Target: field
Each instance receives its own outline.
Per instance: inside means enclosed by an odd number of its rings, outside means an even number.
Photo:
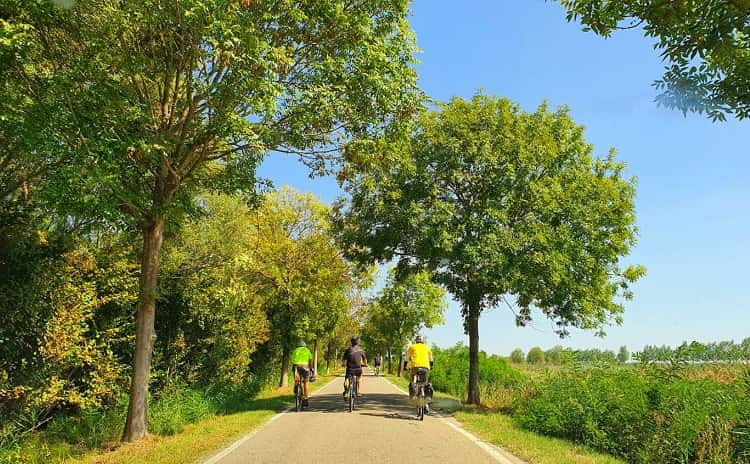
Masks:
[[[742,364],[635,364],[613,363],[589,364],[573,363],[555,366],[513,366],[502,357],[482,355],[480,359],[480,386],[486,414],[496,413],[509,416],[515,424],[526,430],[570,441],[633,463],[715,463],[738,464],[750,462],[750,367]],[[468,372],[465,361],[469,348],[459,345],[450,349],[436,350],[437,361],[432,377],[435,388],[460,397],[464,395]]]

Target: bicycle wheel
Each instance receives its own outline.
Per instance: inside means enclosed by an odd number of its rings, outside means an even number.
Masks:
[[[298,412],[302,411],[303,405],[302,385],[296,383],[295,388],[295,408],[297,412]]]
[[[423,421],[425,413],[425,404],[424,387],[420,386],[417,391],[417,402],[418,406],[417,411],[417,416],[418,420]]]
[[[352,376],[350,381],[349,400],[349,412],[353,412],[353,411],[355,407],[355,400],[357,392],[357,383],[356,376]]]

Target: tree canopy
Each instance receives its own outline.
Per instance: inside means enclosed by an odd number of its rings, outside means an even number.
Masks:
[[[398,276],[393,268],[388,274],[385,286],[370,305],[365,324],[366,341],[372,341],[374,347],[383,347],[393,356],[399,356],[398,372],[400,372],[403,351],[408,343],[424,328],[431,328],[444,322],[443,316],[445,307],[445,290],[431,282],[428,273],[422,272]]]
[[[142,231],[143,247],[131,400],[124,436],[130,441],[140,439],[147,433],[147,390],[154,339],[155,302],[165,224],[175,222],[200,188],[253,191],[257,164],[270,150],[297,154],[317,173],[330,169],[332,162],[343,160],[344,144],[348,158],[355,158],[359,147],[399,125],[398,115],[409,114],[420,100],[413,68],[414,38],[407,21],[408,2],[368,0],[354,3],[339,0],[262,2],[206,0],[163,2],[159,0],[78,0],[64,9],[40,0],[22,8],[17,0],[3,0],[0,48],[5,74],[11,77],[0,89],[0,97],[11,96],[0,107],[0,142],[8,141],[10,149],[0,148],[0,178],[9,177],[11,187],[35,176],[48,158],[59,167],[50,181],[61,214],[92,215]],[[48,119],[42,117],[52,108],[61,112]]]
[[[421,116],[413,136],[402,142],[403,158],[373,173],[364,173],[345,185],[351,202],[339,204],[336,222],[349,256],[366,262],[398,260],[400,268],[429,268],[435,281],[445,286],[462,305],[462,313],[470,341],[470,368],[469,402],[478,404],[478,323],[481,310],[508,302],[507,297],[514,297],[517,324],[530,322],[534,308],[555,322],[558,334],[567,335],[569,327],[601,330],[607,324],[621,322],[622,300],[632,297],[628,286],[645,272],[639,266],[623,266],[620,261],[634,243],[636,235],[634,206],[635,180],[624,178],[624,165],[616,161],[612,152],[604,158],[592,157],[593,147],[583,139],[583,129],[572,121],[565,108],[551,113],[544,104],[535,113],[525,113],[509,100],[479,94],[469,101],[456,98]]]
[[[673,1],[631,0],[559,0],[568,11],[567,20],[579,20],[586,28],[607,38],[618,29],[642,28],[646,36],[658,39],[654,47],[661,51],[661,56],[668,64],[663,77],[655,82],[655,87],[663,92],[656,99],[660,104],[686,112],[706,113],[712,120],[725,120],[728,114],[744,120],[750,116],[750,0],[695,0]]]

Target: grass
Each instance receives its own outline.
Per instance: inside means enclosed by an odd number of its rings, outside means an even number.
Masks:
[[[548,437],[525,430],[515,424],[509,416],[495,411],[467,406],[462,406],[458,399],[449,395],[439,392],[435,392],[437,407],[445,411],[452,412],[454,417],[462,423],[463,427],[484,440],[501,447],[516,456],[532,464],[626,464],[622,460],[595,452],[565,440]],[[408,391],[408,380],[394,375],[386,375],[387,379],[403,389]]]
[[[485,440],[503,448],[518,457],[532,464],[624,464],[626,462],[610,456],[597,453],[586,448],[567,441],[548,437],[527,431],[515,425],[510,417],[500,413],[474,408],[465,407],[453,416],[462,423],[465,428]]]
[[[229,408],[224,412],[212,412],[204,406],[180,405],[178,399],[182,397],[187,404],[191,400],[181,395],[162,404],[156,403],[153,409],[157,410],[151,428],[152,432],[159,433],[137,443],[119,445],[117,441],[124,419],[115,414],[99,416],[97,427],[106,429],[102,432],[89,429],[70,431],[70,424],[60,428],[75,436],[65,437],[50,431],[37,433],[28,437],[14,449],[0,453],[0,463],[20,463],[25,464],[52,463],[105,464],[132,463],[157,464],[198,462],[245,434],[291,404],[294,400],[290,387],[264,391],[253,398],[231,398],[224,401]],[[311,391],[315,391],[330,381],[333,376],[319,376],[319,380],[311,386]],[[90,440],[90,436],[97,433],[106,436],[100,440]],[[170,408],[176,418],[180,415],[181,419],[168,419]],[[75,442],[79,436],[87,438],[85,443]],[[198,414],[192,413],[184,409],[198,410]]]
[[[290,388],[282,388],[262,393],[248,405],[248,410],[228,415],[211,417],[196,423],[185,426],[180,433],[164,437],[152,436],[145,440],[132,444],[124,444],[114,451],[102,454],[91,454],[80,459],[65,461],[69,463],[86,464],[125,464],[135,462],[142,464],[171,464],[197,462],[203,460],[265,422],[271,417],[294,401]],[[317,382],[311,385],[311,391],[315,391],[329,382],[333,376],[320,376]]]

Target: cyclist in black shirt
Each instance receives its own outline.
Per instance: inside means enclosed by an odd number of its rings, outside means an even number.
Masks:
[[[342,360],[342,366],[346,366],[345,378],[352,374],[357,376],[359,387],[359,391],[361,392],[363,366],[366,367],[368,366],[366,355],[359,345],[359,337],[353,336],[351,339],[351,344],[352,346],[345,351]]]

